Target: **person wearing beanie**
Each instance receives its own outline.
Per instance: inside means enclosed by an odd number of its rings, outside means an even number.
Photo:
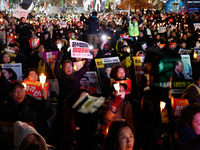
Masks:
[[[87,21],[87,24],[86,22],[88,29],[88,42],[89,44],[94,46],[95,50],[97,47],[97,32],[98,34],[97,30],[99,27],[98,28],[99,24],[99,19],[97,17],[97,12],[95,11],[93,11],[92,14]]]
[[[26,95],[25,89],[23,84],[22,83],[17,81],[18,82],[15,82],[11,83],[9,91],[9,99],[3,103],[2,104],[0,110],[0,122],[9,122],[7,126],[5,123],[5,127],[6,128],[10,127],[8,126],[10,124],[14,124],[14,122],[18,121],[31,122],[38,131],[42,133],[44,129],[45,130],[41,123],[44,119],[44,116],[40,115],[48,108],[50,103],[47,94],[46,90],[43,88],[41,92],[42,98],[42,100],[38,100],[30,95]],[[10,134],[4,130],[4,128],[0,128],[0,142],[4,141],[3,144],[0,143],[1,146],[6,146],[10,144],[9,142],[12,137],[13,137],[12,130],[8,130]],[[3,137],[7,136],[7,138]]]
[[[80,82],[81,77],[85,74],[88,69],[90,65],[91,61],[90,59],[87,59],[83,67],[78,71],[74,71],[73,69],[73,65],[71,61],[69,60],[67,60],[63,61],[62,65],[62,69],[60,69],[61,61],[62,61],[63,53],[64,52],[60,51],[57,56],[57,60],[56,60],[54,73],[57,79],[58,79],[59,89],[59,95],[57,107],[57,109],[58,111],[61,107],[64,99],[67,98],[68,95],[77,90],[81,87]]]
[[[55,150],[55,148],[53,146],[47,145],[45,139],[31,126],[24,122],[18,121],[14,123],[14,142],[15,150]]]

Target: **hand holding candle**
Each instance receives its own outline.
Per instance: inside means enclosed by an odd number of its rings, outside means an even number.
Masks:
[[[57,46],[59,50],[60,51],[61,51],[62,45],[61,43],[58,43]]]
[[[40,80],[40,83],[42,83],[42,88],[44,88],[44,84],[46,81],[46,76],[44,76],[43,72],[41,76],[39,76]]]

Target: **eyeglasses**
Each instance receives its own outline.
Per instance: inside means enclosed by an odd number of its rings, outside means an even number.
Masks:
[[[25,92],[25,89],[24,88],[20,90],[13,90],[13,92],[14,94],[23,93]]]

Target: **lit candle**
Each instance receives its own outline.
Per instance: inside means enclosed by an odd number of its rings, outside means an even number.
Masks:
[[[160,101],[160,109],[161,111],[165,108],[166,104],[165,102]]]
[[[129,53],[130,52],[130,48],[127,48],[127,52]]]
[[[44,76],[43,72],[41,76],[39,76],[40,80],[40,83],[42,83],[42,89],[44,86],[45,81],[46,83],[46,76]]]
[[[119,82],[113,85],[115,89],[117,92],[117,94],[119,94],[120,86]]]
[[[198,57],[196,50],[195,50],[193,55],[194,59],[197,59],[197,55]]]
[[[26,91],[26,83],[22,83],[25,89]]]
[[[62,45],[61,43],[58,43],[57,46],[59,50],[60,51],[61,51]]]

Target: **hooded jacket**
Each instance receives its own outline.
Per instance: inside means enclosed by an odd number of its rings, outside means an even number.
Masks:
[[[25,137],[30,134],[35,134],[38,139],[39,143],[39,148],[42,150],[55,150],[55,148],[51,146],[47,145],[45,140],[34,128],[26,123],[19,121],[17,121],[14,125],[14,142],[15,150],[19,150],[20,147]]]

